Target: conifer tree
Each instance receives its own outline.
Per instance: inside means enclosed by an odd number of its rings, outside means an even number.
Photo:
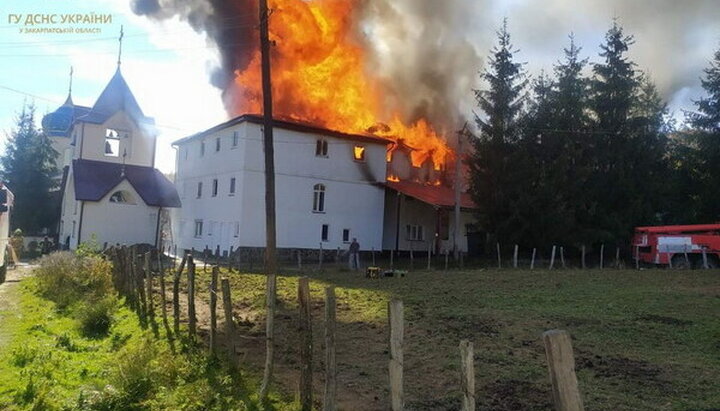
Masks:
[[[471,171],[470,192],[479,208],[477,216],[481,225],[498,240],[507,241],[515,241],[517,234],[517,226],[524,223],[522,218],[517,212],[517,204],[520,198],[522,174],[528,170],[520,170],[517,165],[523,163],[518,158],[517,144],[521,135],[521,115],[526,98],[525,91],[527,80],[521,63],[515,61],[513,55],[517,52],[512,46],[506,20],[498,34],[498,44],[492,49],[488,67],[482,72],[481,77],[487,85],[486,89],[474,90],[476,99],[482,115],[476,117],[476,122],[481,134],[473,142],[474,150],[468,161]]]
[[[51,189],[56,188],[52,178],[55,173],[55,160],[58,154],[52,147],[50,140],[35,126],[35,108],[33,104],[24,105],[16,120],[15,128],[8,137],[8,145],[5,153],[0,159],[0,164],[2,168],[2,179],[16,197],[11,218],[12,229],[19,228],[27,233],[38,234],[45,228],[49,228],[53,225],[57,218],[50,194]]]

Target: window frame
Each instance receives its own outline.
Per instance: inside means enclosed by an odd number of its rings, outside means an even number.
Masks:
[[[313,203],[312,212],[321,214],[326,212],[325,204],[326,194],[326,185],[322,183],[318,183],[313,186]]]
[[[315,156],[317,157],[324,158],[328,158],[329,145],[327,139],[321,137],[316,140],[316,147]]]
[[[198,199],[202,198],[203,181],[198,181],[197,185],[196,198]]]
[[[239,132],[237,131],[233,131],[231,149],[236,149],[239,145]]]
[[[194,238],[202,238],[203,230],[203,220],[201,219],[197,219],[195,220],[194,231]]]
[[[329,224],[322,224],[321,227],[321,241],[324,242],[329,242]]]
[[[105,133],[104,141],[103,150],[104,157],[118,158],[120,157],[121,135],[121,130],[110,128],[106,128]],[[112,149],[110,155],[107,151],[107,148],[111,140],[117,148],[117,153],[112,154]],[[115,135],[111,135],[111,133],[115,133]]]
[[[216,137],[215,144],[215,151],[216,153],[221,151],[221,139],[220,137]]]
[[[361,144],[355,144],[352,148],[352,153],[353,161],[359,162],[363,163],[366,162],[366,154],[367,148],[365,145]],[[357,151],[359,148],[360,150],[360,155],[358,158]]]
[[[345,228],[342,232],[342,239],[343,243],[350,243],[350,230],[349,228]]]
[[[230,178],[229,191],[229,196],[234,196],[236,192],[236,177],[232,177]]]

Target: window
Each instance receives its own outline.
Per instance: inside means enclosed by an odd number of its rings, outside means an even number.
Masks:
[[[120,139],[120,134],[117,130],[108,128],[106,131],[105,136],[104,155],[108,157],[119,157]]]
[[[230,184],[229,195],[233,196],[235,194],[236,190],[236,178],[234,177],[233,176],[230,180]]]
[[[345,243],[349,243],[350,241],[350,230],[348,229],[343,229],[342,236],[343,242]]]
[[[423,241],[424,239],[423,226],[417,225],[406,225],[406,240],[415,241]]]
[[[353,149],[353,157],[355,161],[359,161],[364,162],[365,160],[365,147],[361,145],[355,145]]]
[[[221,140],[218,136],[218,138],[216,138],[215,151],[218,152],[220,151],[221,145]]]
[[[325,185],[321,184],[314,185],[313,206],[313,212],[322,213],[325,211],[324,203],[325,197]]]
[[[233,133],[232,140],[232,147],[235,148],[238,146],[239,142],[239,133],[238,131],[234,131]]]
[[[323,139],[318,139],[316,142],[316,156],[321,157],[327,157],[328,153],[328,144],[327,140]]]
[[[240,224],[239,222],[235,222],[234,225],[234,236],[235,238],[239,237],[240,228]]]
[[[202,141],[200,143],[200,155],[201,157],[204,156],[205,152],[205,143],[206,142]]]
[[[203,221],[201,220],[195,220],[195,224],[194,235],[195,238],[199,238],[202,236],[203,230]]]
[[[327,242],[328,241],[329,225],[325,224],[322,225],[321,234],[321,240],[325,242]]]
[[[213,179],[212,188],[212,196],[215,197],[217,196],[218,190],[218,179]]]
[[[202,182],[198,182],[197,187],[197,198],[201,198],[202,194]]]
[[[128,204],[136,204],[133,200],[132,196],[129,192],[125,191],[116,191],[111,196],[110,195],[109,202],[113,203]]]

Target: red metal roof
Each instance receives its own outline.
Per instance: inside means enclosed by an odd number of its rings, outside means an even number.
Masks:
[[[413,182],[408,182],[402,181],[398,182],[386,181],[387,187],[431,205],[443,207],[455,207],[455,196],[454,189],[447,187],[421,184]],[[461,193],[461,208],[474,209],[476,206],[468,193]]]
[[[716,231],[720,230],[720,222],[715,224],[684,225],[655,226],[639,227],[636,228],[636,232],[637,231],[652,233],[659,233],[682,232]]]

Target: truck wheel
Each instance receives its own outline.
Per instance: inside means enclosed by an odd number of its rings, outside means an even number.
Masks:
[[[676,269],[685,270],[691,269],[692,267],[692,261],[688,262],[685,258],[684,254],[676,254],[676,255],[672,257],[672,267]]]

